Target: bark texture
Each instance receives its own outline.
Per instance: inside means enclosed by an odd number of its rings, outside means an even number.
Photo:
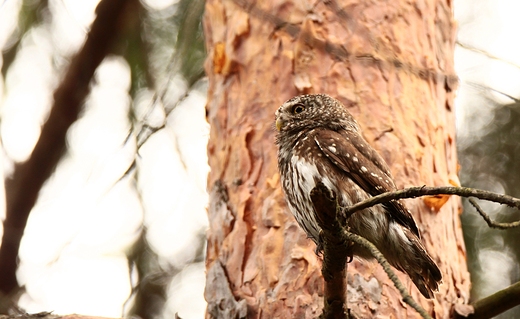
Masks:
[[[211,129],[208,151],[211,169],[208,188],[210,192],[206,298],[208,302],[208,317],[223,318],[313,318],[319,315],[323,306],[323,280],[320,273],[321,261],[314,253],[314,246],[299,228],[287,208],[279,184],[273,126],[274,112],[287,98],[304,93],[326,93],[340,100],[358,120],[368,141],[378,150],[389,164],[399,187],[423,185],[438,186],[458,183],[453,101],[456,83],[453,66],[455,31],[451,2],[442,0],[369,2],[365,1],[301,1],[273,0],[249,2],[238,0],[207,0],[204,23],[208,56],[205,69],[209,77],[207,114]],[[417,221],[426,247],[443,272],[444,282],[434,301],[426,301],[405,275],[399,274],[413,296],[436,318],[448,318],[455,304],[467,303],[469,296],[469,277],[459,217],[461,207],[458,198],[435,197],[408,201],[408,205]],[[355,260],[348,268],[348,306],[361,318],[418,318],[417,313],[402,302],[399,295],[378,263]]]

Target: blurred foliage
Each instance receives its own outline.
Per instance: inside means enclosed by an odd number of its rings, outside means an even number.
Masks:
[[[202,25],[202,17],[204,10],[205,1],[201,0],[180,0],[178,8],[173,18],[178,27],[178,31],[176,47],[177,56],[180,64],[180,72],[188,82],[189,88],[197,81],[204,76],[204,70],[203,65],[206,55],[204,44],[203,30]]]
[[[129,314],[143,318],[160,318],[166,302],[167,296],[165,287],[172,278],[166,277],[167,273],[159,268],[159,257],[150,247],[146,240],[146,231],[143,230],[139,239],[134,246],[131,253],[128,256],[130,269],[135,267],[140,282],[132,284],[134,285],[132,296],[129,300],[133,300]],[[175,275],[172,272],[171,276]]]
[[[205,2],[201,0],[181,0],[177,3],[161,11],[147,10],[142,6],[134,12],[135,17],[129,19],[129,27],[123,40],[125,45],[124,50],[124,55],[132,69],[132,94],[145,87],[160,89],[155,87],[157,81],[157,77],[166,77],[167,82],[173,74],[180,74],[187,83],[187,87],[190,88],[205,75],[203,65],[206,54],[202,26],[202,18]]]
[[[154,86],[154,79],[149,69],[149,59],[148,54],[150,50],[146,41],[144,41],[141,29],[142,25],[141,21],[146,15],[146,11],[140,2],[138,9],[129,14],[126,31],[121,41],[119,51],[126,59],[131,69],[131,87],[130,94],[133,96],[141,89]]]
[[[136,20],[140,22],[139,26],[134,25],[125,40],[126,44],[125,56],[132,70],[132,86],[131,93],[134,98],[139,90],[146,88],[154,92],[156,98],[165,102],[165,109],[173,110],[179,101],[171,101],[164,96],[171,87],[178,90],[176,86],[172,87],[173,77],[180,74],[186,83],[186,94],[177,94],[182,99],[195,85],[205,75],[203,65],[206,54],[202,29],[202,16],[205,2],[201,0],[181,0],[170,7],[157,11],[141,7]],[[147,242],[144,230],[142,235],[129,257],[131,268],[135,266],[140,279],[134,289],[132,298],[134,303],[129,311],[130,315],[142,318],[160,318],[165,316],[165,308],[168,296],[166,291],[173,277],[183,270],[172,265],[165,266],[164,261],[151,248]],[[205,236],[203,233],[192,247],[197,250],[196,257],[192,262],[199,262],[204,259]],[[135,120],[135,116],[130,114],[131,119]],[[135,128],[142,127],[135,124]]]
[[[459,150],[459,157],[462,168],[460,173],[462,185],[505,193],[515,197],[520,197],[520,104],[517,100],[513,104],[501,105],[495,102],[484,89],[482,101],[486,108],[491,108],[492,118],[487,119],[487,123],[478,134],[458,140]],[[500,230],[489,228],[471,205],[465,200],[462,218],[465,241],[468,253],[468,265],[472,275],[472,296],[478,298],[484,297],[488,289],[486,281],[482,276],[486,274],[489,279],[489,270],[484,267],[481,253],[486,250],[501,253],[505,260],[517,260],[510,273],[498,273],[490,275],[499,278],[506,278],[512,283],[520,281],[520,274],[518,266],[520,262],[520,247],[517,242],[520,237],[520,229]],[[493,219],[499,222],[509,222],[520,219],[520,212],[510,208],[491,204],[484,206]],[[496,318],[520,318],[520,309],[517,307]],[[481,112],[475,111],[473,117],[483,116]],[[511,268],[504,263],[502,270],[506,271]],[[494,262],[500,262],[500,255],[494,255],[498,257]]]
[[[3,49],[3,62],[1,71],[3,77],[5,77],[8,69],[15,58],[22,39],[25,34],[29,30],[35,25],[42,23],[48,15],[48,0],[24,0],[18,18],[18,25],[11,35],[6,45]]]
[[[143,20],[143,32],[142,36],[149,47],[148,54],[150,63],[155,75],[164,76],[168,77],[179,72],[187,82],[187,86],[190,88],[199,80],[204,76],[204,69],[203,65],[206,54],[202,26],[202,18],[205,2],[202,0],[181,0],[169,8],[158,11],[149,10]]]
[[[176,96],[186,96],[205,75],[203,65],[206,55],[203,36],[202,19],[205,2],[201,0],[180,0],[165,8],[158,10],[146,6],[145,2],[135,1],[136,9],[127,11],[121,35],[111,53],[124,56],[131,70],[131,80],[130,95],[134,99],[141,90],[148,90],[168,108],[166,104],[177,102],[164,98],[168,90],[180,90]],[[168,297],[167,289],[174,276],[180,273],[186,265],[175,267],[167,264],[167,260],[160,256],[151,248],[146,239],[147,233],[145,227],[128,255],[131,272],[138,273],[138,282],[132,283],[134,287],[132,296],[126,306],[129,315],[148,319],[164,317]],[[20,10],[17,25],[3,50],[2,77],[4,78],[20,50],[24,36],[32,29],[43,24],[49,25],[53,18],[49,8],[49,0],[24,0]],[[196,253],[193,262],[201,262],[204,258],[205,233],[202,229],[199,238],[191,247]],[[137,124],[137,119],[131,107],[129,116],[133,124]],[[184,88],[172,79],[180,76],[185,83]],[[134,130],[139,130],[142,125],[133,125]]]

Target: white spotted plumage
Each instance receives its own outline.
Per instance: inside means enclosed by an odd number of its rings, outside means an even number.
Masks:
[[[320,230],[315,218],[314,206],[309,194],[319,181],[336,194],[340,205],[346,207],[375,195],[396,189],[389,168],[377,152],[363,139],[358,124],[340,102],[325,94],[299,96],[287,101],[276,111],[277,143],[279,147],[278,162],[283,189],[290,209],[298,223],[313,240],[318,244]],[[420,242],[418,229],[412,216],[400,201],[391,202],[369,208],[350,216],[347,222],[351,231],[364,237],[376,245],[394,267],[407,273],[425,297],[431,298],[442,277],[438,268]],[[354,254],[364,258],[371,258],[368,252],[354,245]]]

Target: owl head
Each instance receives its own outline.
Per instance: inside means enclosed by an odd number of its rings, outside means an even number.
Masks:
[[[346,109],[341,102],[325,94],[310,94],[293,97],[280,106],[275,113],[276,125],[277,130],[281,133],[294,133],[304,130],[308,130],[320,127],[335,130],[345,129],[350,130],[359,131],[359,126],[352,116]]]

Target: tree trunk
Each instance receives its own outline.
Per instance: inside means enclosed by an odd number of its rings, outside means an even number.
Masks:
[[[342,101],[364,129],[364,135],[389,164],[399,188],[421,185],[440,186],[458,182],[453,105],[453,91],[456,83],[453,66],[455,31],[450,1],[437,0],[372,2],[362,1],[280,1],[207,0],[204,23],[208,56],[206,69],[209,79],[207,115],[211,128],[208,150],[211,169],[208,185],[210,193],[206,298],[208,302],[208,318],[316,318],[323,307],[323,281],[320,270],[322,260],[314,254],[314,245],[298,226],[286,206],[279,183],[273,125],[275,110],[286,100],[295,95],[306,93],[326,93]],[[427,249],[443,272],[443,283],[434,301],[425,300],[404,273],[399,275],[413,296],[436,318],[448,318],[454,305],[468,303],[470,283],[459,217],[461,208],[459,199],[441,197],[409,200],[408,205],[417,221]],[[354,259],[348,270],[348,304],[359,318],[418,318],[418,314],[402,302],[398,292],[377,263]]]

